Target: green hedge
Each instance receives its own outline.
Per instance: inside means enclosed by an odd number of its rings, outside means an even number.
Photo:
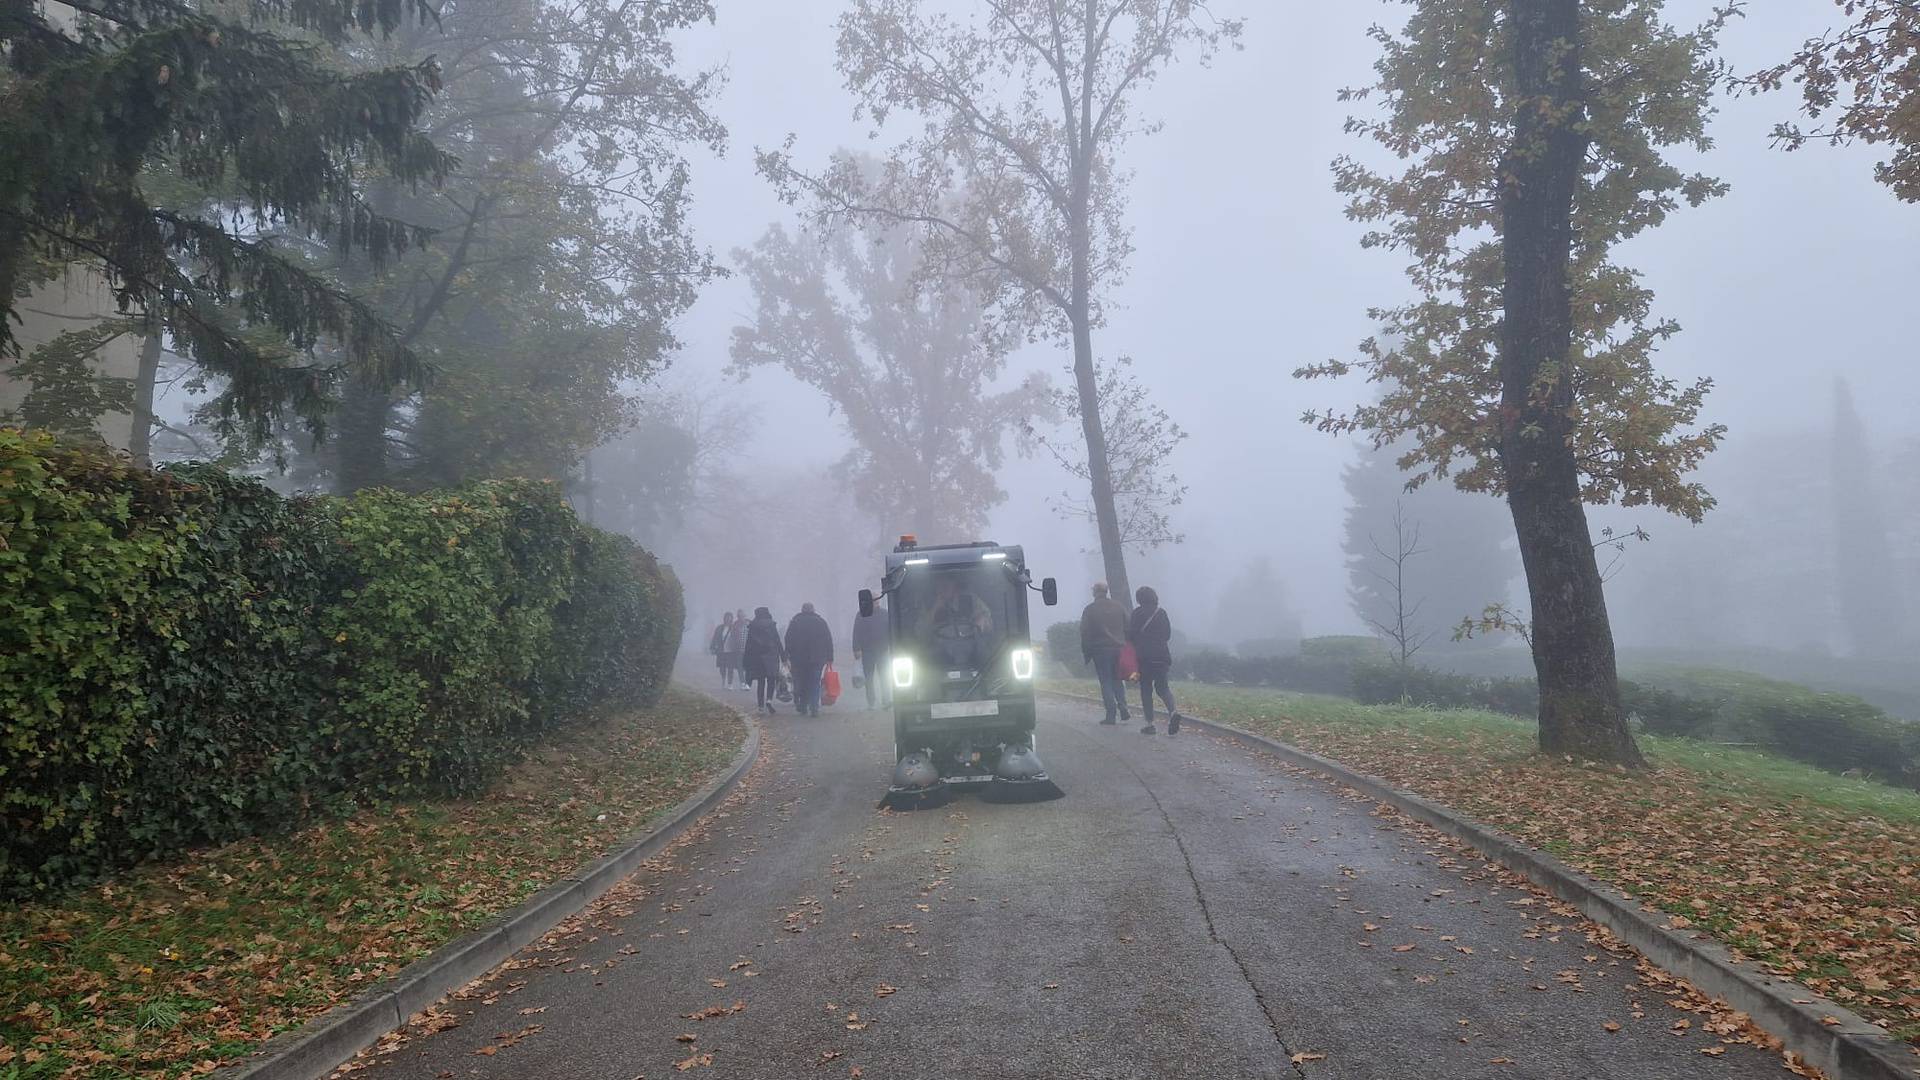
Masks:
[[[581,525],[552,484],[496,481],[419,497],[375,490],[347,500],[279,497],[260,483],[201,465],[144,471],[112,455],[55,446],[46,436],[0,428],[0,894],[23,895],[188,847],[295,825],[365,797],[475,791],[539,733],[607,708],[652,703],[669,679],[682,621],[681,592],[670,572],[628,541]]]
[[[1825,769],[1869,776],[1889,784],[1920,789],[1920,723],[1899,720],[1855,696],[1817,692],[1802,686],[1732,671],[1692,668],[1639,672],[1636,680],[1620,680],[1623,708],[1647,733],[1750,746]],[[1477,708],[1530,718],[1537,715],[1538,693],[1532,678],[1457,675],[1413,666],[1403,671],[1393,664],[1373,663],[1355,667],[1352,696],[1366,704],[1407,703],[1439,708]]]

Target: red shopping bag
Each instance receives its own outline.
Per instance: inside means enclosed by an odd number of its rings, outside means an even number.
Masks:
[[[833,705],[841,693],[841,681],[837,671],[829,664],[824,671],[822,685],[821,704],[829,706]]]
[[[1139,669],[1137,652],[1134,645],[1130,642],[1123,645],[1119,653],[1116,664],[1118,677],[1123,681],[1131,681],[1138,675]]]

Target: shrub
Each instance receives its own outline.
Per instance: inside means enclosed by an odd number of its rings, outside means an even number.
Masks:
[[[1819,692],[1797,684],[1726,669],[1654,667],[1638,672],[1639,681],[1712,706],[1713,719],[1698,729],[1704,736],[1721,741],[1755,743],[1773,752],[1829,770],[1867,774],[1888,782],[1920,790],[1920,724],[1896,719],[1863,699],[1848,694]]]
[[[1300,654],[1308,658],[1330,661],[1343,661],[1354,664],[1372,660],[1386,660],[1389,656],[1388,644],[1378,637],[1359,635],[1330,635],[1304,639],[1300,644]]]
[[[420,497],[375,490],[348,500],[281,498],[259,483],[201,465],[144,471],[109,453],[56,447],[46,436],[0,428],[0,893],[22,894],[186,847],[293,824],[362,796],[473,790],[539,733],[601,709],[651,703],[669,678],[683,614],[673,574],[629,542],[580,525],[551,484],[497,481]]]
[[[1646,732],[1657,735],[1696,738],[1705,737],[1718,712],[1713,702],[1683,695],[1623,679],[1619,683],[1623,708],[1631,718],[1637,719]]]
[[[1538,696],[1533,680],[1520,678],[1492,678],[1452,674],[1418,666],[1376,660],[1357,664],[1353,670],[1353,696],[1365,704],[1405,703],[1436,708],[1472,708],[1520,716],[1537,716]]]
[[[1084,659],[1080,646],[1080,630],[1078,621],[1055,622],[1047,627],[1045,634],[1045,653],[1063,667],[1068,674],[1074,677],[1093,677],[1092,667]]]
[[[1346,657],[1336,654],[1311,654],[1304,648],[1295,655],[1235,655],[1213,650],[1203,650],[1175,657],[1177,676],[1197,681],[1248,687],[1264,686],[1310,693],[1346,695],[1351,693],[1352,663]]]

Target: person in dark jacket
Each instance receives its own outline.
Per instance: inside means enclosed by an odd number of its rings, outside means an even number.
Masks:
[[[1093,667],[1099,683],[1105,714],[1102,724],[1111,725],[1130,720],[1125,685],[1118,672],[1120,653],[1127,641],[1128,615],[1123,605],[1109,596],[1109,586],[1103,582],[1093,585],[1093,600],[1083,611],[1079,624],[1081,648],[1085,661]]]
[[[850,647],[855,660],[860,663],[869,710],[890,705],[890,691],[883,681],[888,677],[887,664],[891,646],[888,613],[885,607],[876,605],[871,615],[856,617],[850,637]]]
[[[714,630],[711,636],[709,650],[714,656],[721,676],[723,688],[731,688],[734,681],[734,672],[725,653],[726,642],[733,630],[734,614],[730,611],[723,614],[723,620]]]
[[[773,687],[780,674],[783,644],[778,627],[768,608],[759,606],[748,626],[743,651],[743,673],[753,684],[756,690],[759,708],[770,714],[775,713]]]
[[[824,619],[816,613],[813,603],[802,604],[802,609],[789,623],[785,637],[785,653],[794,681],[794,702],[797,713],[815,717],[819,715],[822,679],[825,667],[833,660],[833,643],[830,628]]]
[[[1169,681],[1172,659],[1170,649],[1171,631],[1170,618],[1161,606],[1156,591],[1143,585],[1136,592],[1137,605],[1129,618],[1127,637],[1134,647],[1139,669],[1140,691],[1145,724],[1141,729],[1142,734],[1155,734],[1153,697],[1156,690],[1168,710],[1168,735],[1177,735],[1182,719],[1176,708]]]
[[[745,640],[749,623],[746,611],[741,609],[735,613],[735,617],[722,646],[721,662],[724,668],[730,670],[733,676],[727,684],[742,690],[749,690],[749,681],[743,670]]]

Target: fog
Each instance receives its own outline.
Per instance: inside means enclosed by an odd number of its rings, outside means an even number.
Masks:
[[[1400,22],[1406,9],[1391,3],[1279,4],[1241,2],[1218,12],[1248,17],[1243,51],[1223,53],[1209,68],[1179,62],[1140,97],[1140,109],[1167,125],[1128,146],[1134,258],[1094,344],[1102,360],[1125,352],[1160,403],[1189,434],[1173,464],[1189,491],[1173,516],[1184,543],[1130,559],[1135,584],[1154,584],[1181,626],[1199,640],[1221,640],[1221,592],[1257,558],[1270,560],[1305,635],[1369,632],[1348,599],[1342,476],[1361,444],[1316,433],[1298,419],[1306,408],[1349,405],[1371,394],[1361,381],[1300,383],[1290,373],[1303,363],[1348,357],[1373,330],[1365,310],[1409,298],[1398,256],[1363,249],[1330,182],[1329,161],[1366,150],[1343,130],[1339,87],[1367,82],[1376,50],[1363,34],[1371,21]],[[1896,504],[1884,524],[1915,588],[1915,454],[1920,368],[1911,362],[1912,284],[1920,267],[1920,216],[1872,179],[1872,148],[1772,150],[1767,131],[1794,106],[1786,95],[1720,101],[1715,150],[1697,164],[1732,184],[1729,196],[1682,212],[1621,251],[1657,293],[1656,311],[1684,328],[1658,355],[1663,374],[1716,380],[1702,419],[1727,424],[1730,434],[1701,475],[1722,501],[1701,527],[1648,508],[1596,510],[1594,527],[1643,528],[1652,539],[1606,554],[1615,623],[1623,645],[1707,644],[1848,651],[1835,600],[1830,454],[1835,379],[1850,383],[1884,491]],[[894,526],[868,520],[825,478],[848,444],[822,396],[771,368],[738,382],[727,374],[729,336],[754,308],[738,274],[710,285],[679,327],[685,343],[670,382],[722,395],[748,417],[722,438],[731,464],[761,487],[791,487],[794,499],[844,504],[801,531],[792,509],[766,508],[721,531],[748,531],[718,559],[711,529],[691,526],[660,544],[687,576],[696,629],[724,608],[771,604],[782,618],[809,598],[842,622],[861,568]],[[682,42],[688,64],[724,64],[730,82],[716,106],[731,132],[726,156],[695,158],[695,234],[717,254],[748,245],[772,223],[798,221],[754,168],[753,152],[796,135],[796,158],[817,164],[841,147],[880,152],[912,123],[898,119],[874,142],[833,65],[835,3],[727,0],[717,23]],[[991,513],[991,538],[1025,545],[1035,573],[1057,576],[1067,601],[1037,621],[1070,617],[1099,569],[1090,526],[1061,518],[1049,505],[1072,479],[1046,454],[1008,457],[1002,483],[1009,497]],[[1829,4],[1765,4],[1724,33],[1722,53],[1738,71],[1778,60],[1835,16]],[[1668,587],[1704,565],[1739,575],[1717,593],[1742,601],[1723,610],[1681,610],[1713,598]],[[1050,342],[1014,353],[1003,382],[1037,371],[1062,379],[1070,352]],[[1703,1],[1668,5],[1680,25],[1708,12]],[[1423,571],[1440,579],[1458,570],[1432,561]]]

